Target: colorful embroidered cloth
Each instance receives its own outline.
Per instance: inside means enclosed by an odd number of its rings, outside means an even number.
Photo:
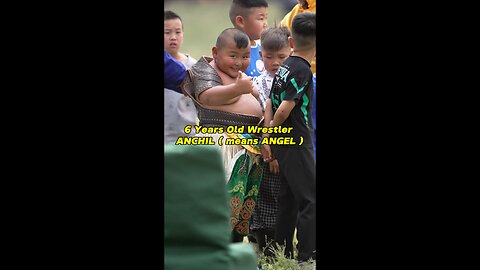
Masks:
[[[227,195],[229,199],[230,223],[233,236],[248,236],[250,224],[252,220],[252,216],[255,206],[262,178],[263,168],[263,161],[258,155],[254,155],[244,149],[235,155],[236,159],[227,184]]]

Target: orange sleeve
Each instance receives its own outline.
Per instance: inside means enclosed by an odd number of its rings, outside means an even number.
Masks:
[[[290,12],[286,14],[280,23],[280,26],[288,27],[289,30],[292,31],[292,22],[294,17],[298,14],[306,11],[309,12],[316,12],[316,0],[307,0],[309,7],[307,10],[303,9],[300,4],[295,5]],[[311,63],[310,62],[311,66],[312,73],[316,73],[316,57],[314,57]]]

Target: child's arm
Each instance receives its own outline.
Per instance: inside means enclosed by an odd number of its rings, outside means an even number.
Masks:
[[[266,106],[264,114],[264,127],[269,127],[270,125],[270,121],[273,120],[273,112],[271,100],[269,97],[266,102]]]
[[[279,164],[278,162],[272,153],[270,146],[267,144],[262,144],[262,149],[261,147],[263,157],[265,162],[269,163],[269,168],[271,173],[278,174],[279,174]],[[264,127],[269,127],[269,124],[272,119],[273,115],[273,111],[271,101],[269,97],[266,102],[266,107],[264,117]],[[266,134],[262,134],[262,137],[269,137],[269,133],[264,133]]]
[[[266,102],[266,106],[264,114],[264,127],[269,127],[270,125],[270,121],[272,120],[273,114],[272,106],[270,97],[268,98]],[[274,158],[269,145],[267,144],[262,144],[262,148],[261,149],[264,161],[265,162],[269,162],[273,160]],[[268,137],[271,135],[267,133],[262,133],[262,138]]]
[[[175,91],[179,93],[183,93],[182,92],[180,85],[184,79],[186,75],[186,69],[183,64],[174,58],[164,50],[164,88],[170,89]]]
[[[283,100],[280,105],[273,117],[273,119],[270,123],[270,127],[273,127],[281,125],[288,117],[293,109],[297,103],[293,100]]]
[[[206,90],[199,95],[198,98],[200,102],[205,105],[214,106],[227,105],[235,102],[239,99],[242,94],[247,94],[252,93],[253,87],[251,78],[245,75],[239,70],[239,74],[237,78],[235,83],[227,85],[220,85],[212,87]]]

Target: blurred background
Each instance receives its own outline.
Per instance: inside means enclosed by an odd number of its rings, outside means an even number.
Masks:
[[[233,26],[229,18],[229,11],[232,0],[165,0],[164,10],[170,10],[178,14],[182,19],[184,27],[184,41],[182,46],[180,52],[189,54],[197,60],[202,56],[211,56],[211,49],[214,45],[218,36],[225,28],[229,28]],[[268,12],[268,22],[269,26],[274,26],[275,21],[278,24],[297,2],[296,0],[267,0],[269,5]]]

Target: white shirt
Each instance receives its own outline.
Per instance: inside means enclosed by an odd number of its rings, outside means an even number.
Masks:
[[[253,82],[256,88],[258,89],[259,93],[259,102],[261,106],[263,111],[265,111],[266,107],[266,102],[269,97],[272,86],[272,84],[274,77],[272,76],[265,70],[262,74],[258,76],[253,78]]]

